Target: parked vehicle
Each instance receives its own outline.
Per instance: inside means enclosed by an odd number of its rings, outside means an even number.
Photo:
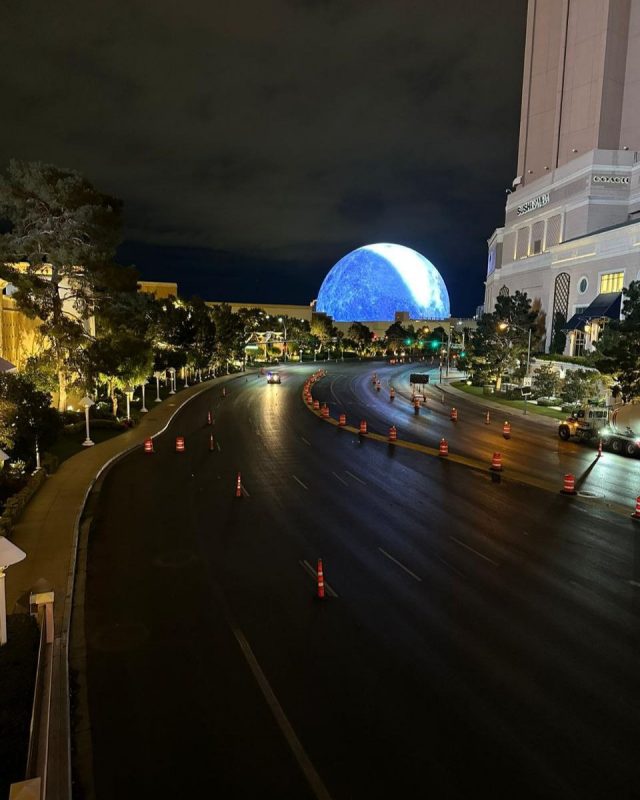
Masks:
[[[601,440],[603,447],[618,453],[632,456],[640,453],[640,404],[629,404],[611,408],[601,408],[589,406],[583,406],[558,425],[558,436],[565,441],[574,438],[584,441],[590,441]]]

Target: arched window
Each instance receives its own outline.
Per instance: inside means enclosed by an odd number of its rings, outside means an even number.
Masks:
[[[499,291],[499,296],[506,297],[508,297],[510,293],[508,287],[504,284]]]
[[[557,335],[562,331],[563,327],[567,321],[568,316],[570,277],[569,273],[561,273],[555,278],[554,290],[552,325],[551,341],[553,345]]]

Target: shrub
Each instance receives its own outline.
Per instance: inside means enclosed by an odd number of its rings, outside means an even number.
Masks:
[[[555,406],[559,406],[562,402],[561,398],[557,397],[539,397],[536,402],[539,406],[548,407]]]

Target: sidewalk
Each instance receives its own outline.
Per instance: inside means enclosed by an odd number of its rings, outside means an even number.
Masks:
[[[100,470],[110,461],[122,453],[142,444],[144,439],[157,433],[165,426],[173,414],[189,399],[215,384],[213,380],[192,386],[169,397],[149,411],[135,428],[76,454],[63,463],[57,471],[48,478],[26,508],[20,520],[12,530],[11,541],[28,554],[24,560],[7,571],[6,582],[7,613],[28,612],[30,590],[38,583],[47,582],[55,593],[54,612],[54,626],[56,631],[60,631],[65,612],[74,564],[73,553],[78,517],[90,488]]]

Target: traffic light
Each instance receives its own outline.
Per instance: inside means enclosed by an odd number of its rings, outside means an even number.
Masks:
[[[439,344],[438,340],[432,340],[430,343],[431,348],[433,349],[437,349],[439,345]]]
[[[411,345],[412,344],[412,340],[411,338],[407,338],[405,341],[406,346],[407,345]]]
[[[462,350],[463,351],[460,351],[459,355],[464,358],[466,355],[466,351]]]

